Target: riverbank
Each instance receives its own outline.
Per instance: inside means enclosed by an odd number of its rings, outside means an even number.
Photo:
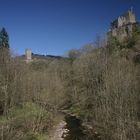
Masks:
[[[55,122],[52,128],[49,133],[48,139],[51,140],[64,140],[64,135],[68,130],[65,128],[66,124],[64,115],[60,113],[58,113],[56,118],[55,121]]]
[[[92,140],[92,138],[88,136],[85,132],[86,132],[85,127],[84,129],[82,121],[78,118],[76,118],[76,116],[67,115],[65,114],[66,115],[59,114],[57,118],[56,122],[53,127],[51,131],[49,133],[48,139],[51,140]]]

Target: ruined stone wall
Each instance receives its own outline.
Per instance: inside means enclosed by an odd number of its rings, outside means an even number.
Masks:
[[[120,41],[124,39],[126,37],[131,35],[135,27],[136,24],[137,26],[137,24],[134,12],[132,10],[132,9],[130,10],[124,14],[120,16],[115,20],[111,23],[110,32],[109,34],[113,36],[113,37],[117,37]]]
[[[32,61],[32,53],[31,49],[26,49],[25,52],[26,61],[27,63]]]

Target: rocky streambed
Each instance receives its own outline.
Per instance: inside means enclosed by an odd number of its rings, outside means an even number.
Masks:
[[[85,134],[85,129],[82,125],[82,121],[74,116],[68,115],[66,115],[54,128],[53,132],[50,134],[49,139],[52,140],[93,140],[93,138],[88,136],[89,135]]]

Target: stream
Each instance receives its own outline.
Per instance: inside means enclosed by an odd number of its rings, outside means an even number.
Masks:
[[[68,115],[66,115],[63,120],[60,121],[58,125],[56,125],[54,130],[52,134],[51,136],[50,134],[50,140],[96,140],[94,139],[93,138],[88,136],[88,135],[83,132],[85,132],[85,128],[82,125],[82,121],[74,116]]]
[[[83,132],[83,129],[81,124],[82,124],[81,120],[78,119],[74,116],[67,115],[66,117],[65,115],[66,127],[65,125],[66,129],[68,129],[69,130],[67,134],[66,133],[66,137],[64,137],[64,140],[86,140],[86,136]]]

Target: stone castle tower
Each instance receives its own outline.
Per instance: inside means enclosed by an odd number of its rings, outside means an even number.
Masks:
[[[32,50],[28,48],[28,49],[25,50],[25,56],[26,60],[24,60],[28,63],[32,61]]]
[[[134,14],[132,7],[131,9],[127,11],[127,12],[120,16],[115,20],[111,23],[110,29],[108,33],[108,35],[110,35],[114,37],[117,37],[120,41],[124,39],[126,37],[132,34],[132,32],[134,28],[138,23],[136,20],[135,13]]]

